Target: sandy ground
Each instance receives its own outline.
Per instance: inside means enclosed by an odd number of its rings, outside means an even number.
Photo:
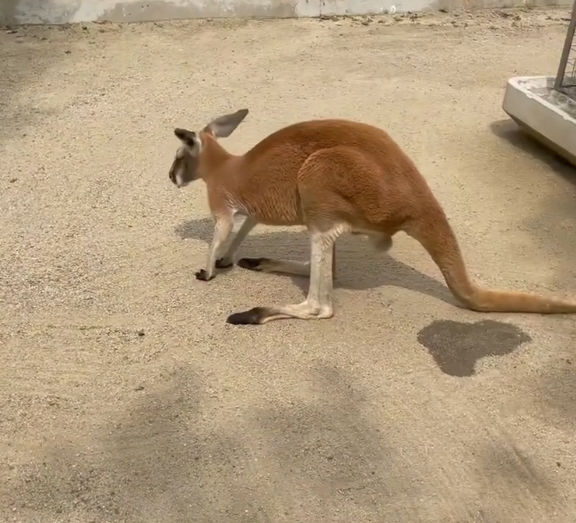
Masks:
[[[204,22],[17,29],[0,32],[0,247],[0,519],[7,522],[396,523],[573,523],[576,519],[576,330],[573,317],[479,314],[457,308],[438,270],[420,246],[406,236],[399,236],[390,257],[375,254],[361,238],[341,239],[334,319],[321,321],[280,321],[256,328],[225,325],[226,314],[254,306],[301,301],[306,281],[233,269],[207,284],[195,280],[194,271],[201,267],[211,230],[203,184],[178,191],[166,175],[177,144],[172,127],[196,127],[225,112],[247,106],[252,113],[225,145],[237,153],[284,124],[311,117],[348,116],[385,127],[417,162],[449,214],[475,279],[486,285],[576,295],[575,172],[519,134],[500,109],[506,80],[517,74],[554,74],[564,35],[567,10],[366,19],[247,22]],[[259,227],[242,247],[243,255],[306,258],[309,249],[303,230]]]

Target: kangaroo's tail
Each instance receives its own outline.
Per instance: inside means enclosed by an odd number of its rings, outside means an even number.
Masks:
[[[456,237],[443,211],[438,207],[434,212],[426,213],[426,217],[414,221],[406,229],[407,234],[419,241],[431,256],[441,271],[447,284],[453,295],[469,309],[481,312],[521,312],[547,314],[570,313],[576,313],[576,301],[570,301],[528,293],[482,289],[475,285],[469,278]]]

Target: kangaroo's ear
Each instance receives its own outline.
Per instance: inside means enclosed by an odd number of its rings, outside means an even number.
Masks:
[[[231,135],[233,132],[249,113],[248,109],[241,109],[234,113],[218,117],[207,125],[203,131],[211,134],[217,138],[225,138]]]
[[[179,128],[175,128],[174,131],[175,136],[185,145],[192,150],[196,144],[196,134],[193,132],[185,129]]]

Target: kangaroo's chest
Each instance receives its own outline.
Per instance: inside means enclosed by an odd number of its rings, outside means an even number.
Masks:
[[[264,184],[255,184],[247,190],[243,192],[239,207],[262,224],[273,225],[296,225],[302,223],[301,207],[296,183],[266,183]]]

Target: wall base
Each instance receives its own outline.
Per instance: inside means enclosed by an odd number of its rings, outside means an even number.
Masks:
[[[571,0],[466,0],[146,0],[141,1],[129,0],[0,0],[0,24],[5,25],[34,24],[59,24],[102,21],[119,22],[138,22],[177,19],[191,19],[233,17],[246,18],[290,18],[341,15],[361,15],[410,12],[445,9],[450,11],[458,9],[493,8],[502,8],[528,5],[533,6],[571,6]]]

